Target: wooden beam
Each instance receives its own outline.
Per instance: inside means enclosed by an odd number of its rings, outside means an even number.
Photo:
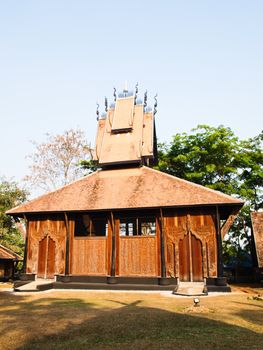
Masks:
[[[112,233],[112,241],[111,258],[111,276],[114,277],[115,277],[116,273],[116,232],[114,218],[113,212],[110,213],[110,218]]]
[[[65,250],[66,248],[65,257],[65,275],[69,275],[69,245],[70,237],[69,222],[68,217],[66,212],[64,212],[64,216],[66,229],[66,245]]]
[[[240,209],[241,208],[234,208],[231,214],[224,223],[221,228],[221,234],[222,240],[223,240],[225,236],[229,231],[229,230],[234,222]]]
[[[26,227],[25,245],[24,253],[23,266],[23,273],[26,273],[27,261],[28,244],[28,230],[29,228],[28,221],[25,214],[23,216],[25,221]]]
[[[223,269],[222,252],[222,240],[220,222],[220,216],[218,206],[216,206],[216,228],[217,246],[217,263],[218,277],[223,277]]]
[[[161,276],[162,278],[166,278],[166,272],[165,255],[164,238],[164,224],[162,208],[160,208],[160,242],[161,260]]]

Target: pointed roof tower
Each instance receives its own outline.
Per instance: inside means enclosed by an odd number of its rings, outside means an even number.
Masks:
[[[140,165],[152,165],[156,163],[157,159],[156,134],[155,131],[154,112],[149,108],[141,100],[137,98],[137,87],[135,93],[125,88],[123,92],[119,94],[114,103],[111,104],[109,108],[106,108],[106,113],[98,119],[98,126],[94,156],[93,159],[97,161],[99,166],[103,168],[118,166],[134,163]]]

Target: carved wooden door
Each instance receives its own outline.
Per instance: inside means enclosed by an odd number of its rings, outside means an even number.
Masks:
[[[54,278],[55,268],[55,241],[53,240],[49,237],[48,242],[47,263],[46,272],[46,276],[49,280],[50,279]]]
[[[47,236],[45,236],[39,243],[38,264],[38,271],[37,276],[41,278],[54,278],[55,268],[55,242],[51,237]]]
[[[189,232],[184,238],[179,241],[179,270],[180,274],[179,277],[181,281],[202,281],[203,279],[202,253],[202,246],[201,241],[194,236],[194,235]]]
[[[48,237],[46,236],[39,242],[38,259],[38,271],[37,276],[41,278],[45,278],[46,276],[45,277],[46,267],[45,269],[46,263],[46,255],[47,249]]]

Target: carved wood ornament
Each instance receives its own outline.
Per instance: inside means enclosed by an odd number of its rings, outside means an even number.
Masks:
[[[171,217],[165,217],[165,232],[167,241],[166,250],[166,255],[167,277],[179,277],[179,242],[188,234],[192,235],[201,242],[202,252],[202,259],[203,277],[215,277],[217,272],[216,255],[216,247],[215,228],[213,216],[209,215],[207,218],[209,224],[202,223],[201,216],[187,214],[180,217],[180,224],[176,226],[175,221],[179,218]]]
[[[39,243],[46,237],[50,237],[55,243],[55,274],[63,274],[65,267],[65,256],[66,234],[66,228],[63,219],[59,220],[53,220],[48,219],[44,220],[29,220],[29,230],[28,234],[29,236],[27,264],[27,272],[38,274],[38,261]]]

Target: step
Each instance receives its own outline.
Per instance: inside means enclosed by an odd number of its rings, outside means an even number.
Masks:
[[[27,281],[29,282],[22,285],[14,286],[14,290],[16,291],[25,292],[37,292],[42,288],[37,288],[47,285],[53,284],[54,280],[42,279],[38,279],[34,281]]]
[[[173,294],[187,296],[198,296],[207,295],[207,292],[204,285],[204,282],[180,282],[178,286],[174,291]]]

